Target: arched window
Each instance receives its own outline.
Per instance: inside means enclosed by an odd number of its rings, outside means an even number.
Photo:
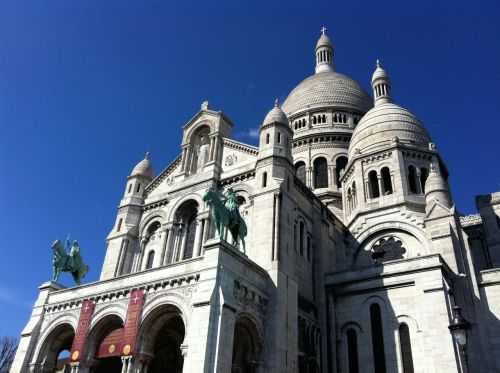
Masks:
[[[266,187],[267,185],[267,172],[264,172],[262,175],[262,187]]]
[[[368,177],[369,184],[370,198],[377,198],[380,196],[380,192],[378,182],[377,171],[373,170],[369,172]]]
[[[139,183],[137,184],[136,193],[140,192],[141,186],[141,184]]]
[[[405,323],[401,323],[399,327],[399,334],[401,354],[402,363],[403,369],[403,373],[414,373],[412,353],[410,337],[408,325]]]
[[[298,250],[298,240],[297,229],[297,225],[295,222],[293,229],[293,239],[294,249],[296,253]]]
[[[277,134],[277,142],[280,143],[281,143],[281,134],[279,131]]]
[[[313,164],[314,174],[314,187],[317,188],[324,188],[328,187],[328,171],[327,162],[325,158],[321,157],[315,159]]]
[[[269,144],[270,142],[270,135],[268,132],[266,135],[266,144]]]
[[[306,244],[306,257],[308,261],[311,261],[311,239],[309,235],[307,235]]]
[[[153,250],[148,253],[148,254],[146,266],[146,269],[151,269],[153,267],[154,261],[155,252]]]
[[[355,329],[350,329],[346,331],[347,343],[348,370],[349,373],[359,373],[358,353],[358,349],[357,336]]]
[[[191,199],[182,203],[176,211],[174,219],[175,227],[172,231],[174,236],[178,238],[171,241],[171,246],[168,250],[168,254],[167,259],[168,263],[175,262],[181,260],[192,258],[194,254],[198,255],[200,252],[201,242],[198,242],[195,248],[195,240],[197,228],[201,229],[201,224],[199,227],[197,223],[197,218],[199,206],[197,202]]]
[[[116,229],[118,233],[121,229],[121,227],[123,222],[123,218],[120,218],[117,225],[117,229]]]
[[[423,167],[420,171],[420,177],[421,189],[424,194],[425,192],[425,184],[428,177],[429,173],[427,169],[428,168]]]
[[[392,183],[391,178],[390,172],[388,167],[385,167],[381,169],[381,173],[383,190],[383,194],[385,195],[389,195],[393,193]]]
[[[295,164],[295,171],[297,178],[301,180],[302,182],[302,183],[306,184],[306,176],[305,163],[302,161],[300,161]]]
[[[357,204],[356,186],[356,185],[354,181],[353,180],[352,189],[352,194],[353,206],[354,208]]]
[[[132,184],[131,182],[128,186],[128,191],[126,192],[131,193],[132,188]]]
[[[385,351],[384,346],[383,329],[381,313],[381,310],[379,305],[375,303],[370,306],[371,333],[372,339],[372,344],[374,364],[374,373],[386,373]]]
[[[411,164],[408,168],[408,183],[410,192],[416,194],[417,192],[416,172],[416,168],[412,165]]]
[[[312,123],[315,124],[316,124],[316,116],[313,116],[312,119]]]
[[[336,182],[337,188],[341,188],[340,175],[342,170],[344,170],[347,164],[348,159],[344,156],[341,156],[336,159]]]
[[[326,123],[326,115],[323,114],[322,118],[322,122],[325,123]]]
[[[301,221],[299,225],[299,253],[302,257],[304,253],[304,223]]]

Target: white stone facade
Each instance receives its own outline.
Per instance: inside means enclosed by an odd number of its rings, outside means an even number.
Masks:
[[[223,112],[211,110],[207,102],[183,128],[180,155],[155,177],[149,156],[136,165],[127,180],[115,221],[107,239],[107,249],[99,281],[67,289],[51,282],[42,285],[29,322],[23,331],[11,373],[59,371],[58,356],[62,350],[71,350],[67,372],[175,372],[262,373],[266,372],[405,373],[500,372],[500,193],[477,197],[478,215],[462,216],[457,212],[447,182],[448,169],[423,125],[412,113],[393,103],[389,75],[378,63],[372,79],[373,99],[352,79],[334,71],[334,46],[323,29],[315,50],[316,72],[298,85],[280,108],[277,102],[261,124],[258,148],[230,139],[233,123]],[[202,197],[210,187],[236,191],[240,212],[248,227],[245,250],[216,237],[211,210]],[[468,323],[465,348],[452,338],[449,328],[458,305]],[[139,308],[137,292],[143,296]]]

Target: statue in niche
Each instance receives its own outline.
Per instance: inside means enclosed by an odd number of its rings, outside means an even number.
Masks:
[[[208,140],[207,136],[202,135],[201,137],[200,135],[200,144],[198,150],[198,156],[196,169],[198,170],[202,170],[203,166],[207,163],[208,159],[208,153],[209,147]]]

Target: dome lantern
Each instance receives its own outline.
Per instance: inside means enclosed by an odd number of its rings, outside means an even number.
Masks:
[[[376,64],[376,68],[372,76],[372,80],[371,82],[373,90],[374,100],[374,104],[375,106],[386,103],[392,103],[391,90],[391,85],[389,75],[381,65],[380,61],[377,58]]]
[[[334,71],[333,64],[333,55],[334,51],[333,46],[330,39],[326,34],[327,29],[323,26],[321,29],[321,34],[316,45],[315,51],[316,59],[316,65],[315,72],[318,73],[332,71]]]

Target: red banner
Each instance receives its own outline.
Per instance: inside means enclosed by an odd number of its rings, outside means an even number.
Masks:
[[[123,338],[124,328],[122,327],[112,331],[104,338],[99,347],[97,357],[99,358],[103,358],[115,356],[121,356],[121,349]]]
[[[143,289],[136,289],[131,292],[124,329],[122,347],[121,351],[123,356],[129,355],[135,351],[136,340],[139,327],[141,314],[145,299],[145,293]]]
[[[71,361],[79,361],[83,355],[83,350],[85,346],[86,339],[90,325],[90,323],[95,307],[95,303],[91,300],[84,300],[82,303],[82,307],[80,313],[79,321],[73,342],[71,350]]]

